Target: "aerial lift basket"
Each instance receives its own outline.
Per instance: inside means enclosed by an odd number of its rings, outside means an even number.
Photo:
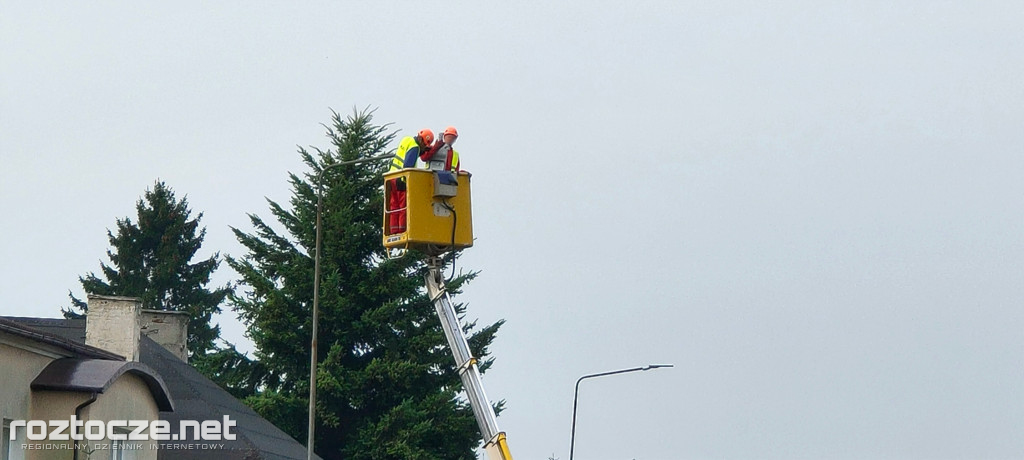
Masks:
[[[438,255],[444,252],[471,247],[473,243],[472,218],[470,190],[470,174],[463,172],[457,173],[408,168],[384,174],[385,203],[383,245],[389,249],[415,249],[430,255]],[[405,201],[393,199],[404,190]]]

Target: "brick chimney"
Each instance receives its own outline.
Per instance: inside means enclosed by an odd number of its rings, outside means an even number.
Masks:
[[[185,362],[188,363],[187,334],[189,318],[188,313],[183,312],[143,309],[141,316],[141,334],[147,336]]]
[[[86,344],[123,356],[129,361],[138,361],[141,320],[141,299],[133,297],[109,296],[94,295],[90,294],[88,298],[88,307],[86,329]]]

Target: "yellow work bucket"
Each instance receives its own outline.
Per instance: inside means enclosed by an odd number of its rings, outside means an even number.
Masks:
[[[453,249],[460,249],[472,246],[473,241],[470,187],[470,175],[464,172],[456,173],[408,168],[384,174],[384,218],[383,245],[389,249],[416,249],[431,255],[437,255]]]

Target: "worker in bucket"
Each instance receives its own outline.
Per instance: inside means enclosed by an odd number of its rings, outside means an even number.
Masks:
[[[429,149],[434,142],[434,133],[429,129],[422,129],[414,136],[407,136],[402,139],[391,162],[390,171],[416,167],[421,154]],[[403,233],[406,229],[406,185],[403,179],[395,179],[393,183],[391,192],[388,199],[388,210],[392,211],[389,215],[389,234]]]
[[[431,170],[450,171],[457,174],[460,170],[460,164],[458,152],[454,150],[453,145],[458,137],[458,132],[454,126],[448,126],[442,133],[438,140],[427,150],[421,153],[420,159],[426,164],[427,168]]]

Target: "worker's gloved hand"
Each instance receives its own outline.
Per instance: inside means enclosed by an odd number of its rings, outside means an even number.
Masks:
[[[437,149],[437,143],[433,144],[435,145],[423,149],[419,156],[420,159],[425,162],[430,160],[429,159],[433,156]]]

